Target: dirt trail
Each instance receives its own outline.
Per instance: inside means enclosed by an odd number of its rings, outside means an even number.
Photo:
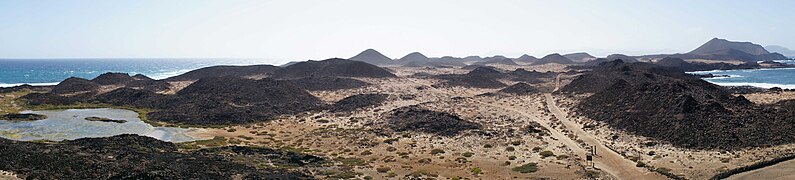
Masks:
[[[793,174],[792,170],[795,169],[795,160],[789,160],[770,166],[759,169],[741,173],[731,176],[726,179],[731,180],[753,180],[757,179],[776,180],[795,179],[795,174]]]
[[[603,145],[603,144],[589,134],[582,130],[582,125],[570,120],[567,116],[557,105],[551,93],[544,94],[546,100],[548,109],[566,128],[574,133],[580,139],[587,144],[596,148],[596,155],[593,160],[597,168],[601,169],[620,179],[667,179],[665,176],[649,171],[643,168],[636,167],[636,163],[627,159]],[[560,79],[562,74],[560,74],[555,79],[556,83],[554,92],[560,90]]]
[[[559,74],[556,76],[555,83],[555,87],[553,91],[554,92],[559,90],[560,88],[560,79],[563,74]]]
[[[584,140],[588,144],[593,145],[597,145],[597,155],[599,156],[594,157],[596,167],[620,179],[668,179],[656,173],[650,172],[642,168],[635,167],[635,163],[629,160],[625,159],[620,155],[614,152],[598,142],[596,139],[592,138],[573,122],[569,121],[561,110],[557,106],[552,98],[551,94],[545,94],[549,109],[564,125],[564,127],[570,131],[575,132],[577,136]],[[542,126],[550,131],[550,135],[572,150],[573,155],[584,163],[585,155],[587,150],[579,145],[579,144],[559,130],[551,127],[552,122],[548,120],[541,118],[534,114],[525,112],[515,108],[498,104],[494,104],[485,102],[481,102],[482,104],[515,112],[529,118],[534,121],[539,122]],[[560,84],[560,74],[555,79],[556,83],[555,91],[559,90]],[[451,94],[441,91],[435,88],[430,88],[438,93],[449,95]],[[418,84],[424,83],[414,82]]]

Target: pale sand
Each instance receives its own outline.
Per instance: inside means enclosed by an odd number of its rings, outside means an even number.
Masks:
[[[466,74],[467,70],[444,68],[409,68],[393,67],[402,78],[356,78],[372,84],[366,87],[339,91],[316,91],[310,92],[329,104],[351,95],[366,93],[383,93],[390,94],[388,101],[379,106],[346,113],[321,112],[287,117],[268,122],[231,127],[237,130],[229,133],[226,129],[211,129],[203,133],[207,136],[223,136],[241,141],[240,145],[263,146],[278,148],[304,149],[307,153],[330,157],[360,158],[367,160],[366,166],[357,166],[354,171],[378,179],[395,179],[375,170],[379,167],[387,167],[400,178],[413,173],[424,172],[435,175],[440,179],[459,177],[474,179],[550,178],[555,179],[583,179],[586,173],[594,174],[601,179],[616,179],[607,173],[589,167],[583,160],[583,151],[575,141],[569,138],[567,133],[550,113],[545,112],[544,98],[541,94],[526,96],[496,97],[474,97],[487,92],[494,92],[499,89],[464,88],[456,87],[432,88],[440,80],[408,77],[419,71],[431,74],[450,73]],[[492,135],[467,132],[451,138],[422,133],[396,133],[385,136],[381,133],[385,118],[390,110],[409,105],[419,105],[425,108],[456,114],[462,118],[483,125],[482,131]],[[531,122],[538,122],[549,130],[552,135],[542,136],[523,133],[523,129]],[[529,162],[538,163],[538,172],[523,174],[510,169]],[[569,156],[541,158],[539,151],[550,151],[557,155]],[[545,89],[553,90],[554,82],[549,82],[538,85]],[[430,155],[432,149],[445,150],[442,155]],[[484,174],[472,174],[472,168],[480,168]],[[394,138],[398,140],[389,145],[383,141]],[[475,154],[469,158],[462,155],[467,152]],[[513,141],[522,142],[518,145],[511,145]],[[455,101],[452,97],[466,97]],[[430,162],[420,163],[424,159],[430,159]],[[254,137],[249,140],[240,136]],[[404,95],[414,97],[404,99]],[[364,152],[373,153],[364,156]],[[515,148],[514,152],[506,149]]]
[[[776,93],[765,92],[759,93],[743,94],[741,95],[752,102],[759,104],[774,104],[784,100],[790,100],[795,99],[795,92],[791,92],[790,91],[786,92]]]
[[[4,171],[0,170],[0,180],[20,180],[22,179],[18,177],[12,172]]]
[[[163,94],[175,94],[180,90],[186,87],[195,82],[196,81],[176,81],[174,82],[168,82],[170,86],[170,88],[169,89],[158,92],[156,93]]]

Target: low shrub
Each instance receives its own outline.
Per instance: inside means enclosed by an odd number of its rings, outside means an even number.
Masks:
[[[511,170],[514,171],[522,173],[529,173],[536,172],[537,170],[537,164],[535,163],[526,163],[528,164],[524,164],[524,165],[512,168]]]

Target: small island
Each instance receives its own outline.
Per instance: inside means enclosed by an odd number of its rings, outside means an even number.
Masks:
[[[99,117],[93,116],[84,118],[85,120],[92,121],[106,122],[121,123],[125,123],[128,121],[124,120],[116,120],[108,118]]]
[[[47,118],[48,117],[44,115],[25,113],[10,113],[8,114],[0,115],[0,120],[13,121],[31,121],[42,120]]]

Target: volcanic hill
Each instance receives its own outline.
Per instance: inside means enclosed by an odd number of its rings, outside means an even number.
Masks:
[[[371,64],[380,66],[389,65],[395,64],[395,61],[377,51],[373,49],[368,49],[348,59],[355,61],[359,61],[364,62]]]
[[[571,64],[575,63],[571,60],[559,54],[556,53],[545,56],[539,60],[531,64],[536,65],[538,65],[551,63],[564,64]]]
[[[578,53],[574,53],[562,55],[565,57],[575,62],[580,63],[586,62],[597,58],[585,52],[582,52]]]
[[[533,63],[539,60],[539,59],[533,56],[532,56],[525,54],[513,60],[516,62],[524,63],[529,64]]]
[[[276,70],[272,76],[273,78],[282,79],[293,79],[311,77],[360,77],[379,78],[396,77],[394,74],[384,69],[374,65],[359,61],[348,60],[336,58],[330,59],[319,61],[309,61],[301,62]]]
[[[251,65],[249,66],[215,66],[202,68],[190,71],[186,73],[176,76],[164,79],[167,81],[193,81],[198,80],[203,78],[216,77],[224,77],[228,76],[233,77],[254,77],[256,76],[267,77],[282,67],[267,65]]]
[[[702,149],[731,149],[795,143],[795,112],[775,105],[757,105],[740,96],[734,96],[722,87],[715,85],[683,72],[647,63],[624,63],[617,60],[609,63],[605,63],[578,77],[561,90],[566,93],[594,93],[577,104],[576,111],[592,119],[604,122],[609,126],[636,134],[665,141],[679,147]]]

